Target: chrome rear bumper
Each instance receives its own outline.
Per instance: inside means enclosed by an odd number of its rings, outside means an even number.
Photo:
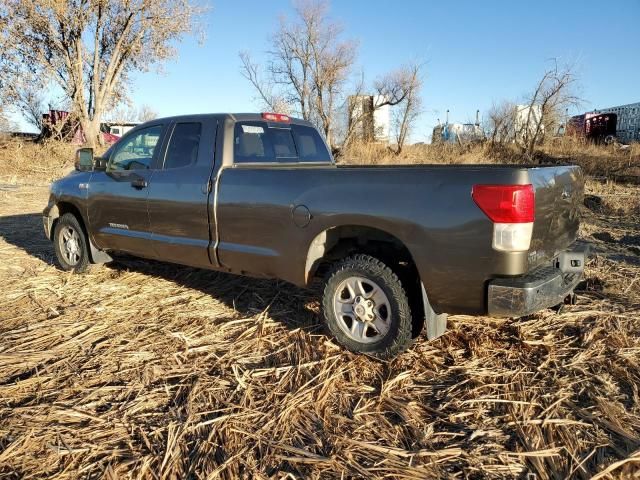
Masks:
[[[560,304],[575,288],[581,279],[588,250],[584,247],[579,249],[563,252],[551,265],[540,267],[522,276],[496,279],[489,282],[488,291],[488,315],[498,317],[518,317],[528,315],[540,310]]]

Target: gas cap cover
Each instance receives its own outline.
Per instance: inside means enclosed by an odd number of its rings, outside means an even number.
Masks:
[[[302,205],[296,205],[292,211],[292,215],[293,221],[296,226],[303,228],[307,226],[310,222],[311,218],[311,214],[309,210],[306,206]]]

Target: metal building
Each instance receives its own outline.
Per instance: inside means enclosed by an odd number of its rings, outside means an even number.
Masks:
[[[353,95],[348,98],[348,115],[349,127],[355,129],[355,136],[362,140],[388,143],[390,138],[390,124],[391,122],[389,105],[383,105],[385,97],[377,95]]]
[[[527,142],[536,135],[543,135],[545,130],[544,124],[541,124],[542,114],[542,105],[538,104],[531,105],[525,104],[527,105],[515,105],[514,110],[514,116],[513,120],[514,130],[513,134],[514,138],[517,143]]]
[[[629,143],[635,141],[640,141],[640,102],[603,109],[599,109],[594,113],[613,113],[617,115],[616,132],[616,136],[619,141],[625,143]]]

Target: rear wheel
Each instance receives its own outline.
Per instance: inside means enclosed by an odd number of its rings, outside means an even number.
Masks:
[[[366,255],[355,255],[338,263],[331,272],[324,289],[323,300],[324,319],[329,329],[338,342],[350,350],[385,359],[392,358],[409,347],[412,340],[412,318],[408,296],[400,280],[390,268],[376,258]]]
[[[76,217],[70,213],[66,213],[60,217],[55,226],[53,238],[54,247],[56,255],[62,269],[66,271],[73,271],[79,273],[86,271],[89,263],[88,244],[82,228]]]

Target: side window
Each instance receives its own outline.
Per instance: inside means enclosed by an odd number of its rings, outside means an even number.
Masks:
[[[322,139],[317,131],[313,128],[301,125],[292,125],[292,129],[297,149],[300,162],[329,162],[331,157]]]
[[[265,122],[244,122],[242,123],[236,123],[234,131],[234,161],[238,163],[255,162],[270,162],[275,161],[275,156],[272,145],[267,136],[267,128]]]
[[[113,154],[111,155],[107,170],[112,171],[124,170],[147,169],[151,167],[154,152],[162,131],[162,125],[157,125],[140,130],[129,137],[122,140],[116,144]]]
[[[201,123],[180,123],[176,124],[171,135],[164,162],[164,169],[178,168],[188,166],[196,163],[198,156],[198,152],[201,133]]]

